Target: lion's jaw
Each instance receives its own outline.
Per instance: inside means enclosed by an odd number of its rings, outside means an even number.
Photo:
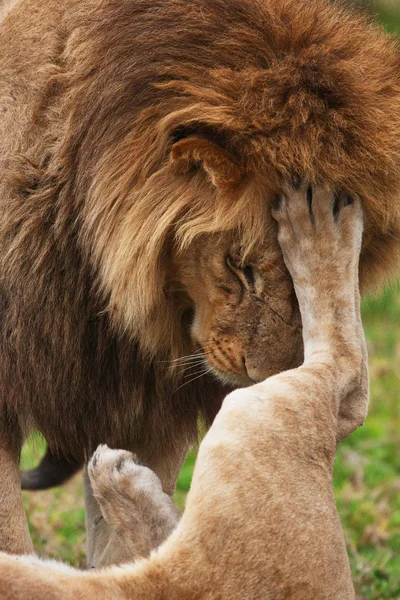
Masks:
[[[266,378],[276,373],[300,365],[303,357],[300,316],[294,290],[280,254],[274,246],[274,242],[257,244],[242,264],[240,253],[240,244],[231,234],[204,235],[195,242],[190,250],[179,258],[178,265],[179,278],[192,302],[194,314],[191,326],[191,336],[194,343],[199,345],[202,350],[206,367],[223,382],[239,386],[246,386]]]

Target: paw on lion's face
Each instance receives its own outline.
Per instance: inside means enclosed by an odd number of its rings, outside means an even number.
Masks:
[[[303,354],[300,316],[294,290],[281,256],[272,242],[258,244],[246,257],[241,253],[240,240],[229,234],[217,234],[200,237],[178,262],[180,279],[194,305],[191,333],[193,341],[202,348],[207,366],[219,378],[226,382],[241,386],[260,381],[273,374],[301,364]]]

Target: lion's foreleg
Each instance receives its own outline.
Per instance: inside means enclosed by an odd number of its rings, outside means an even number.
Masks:
[[[19,468],[19,450],[14,444],[9,441],[9,436],[4,425],[5,420],[1,420],[0,429],[0,472],[1,476],[0,495],[0,550],[15,554],[30,554],[33,550],[32,543],[30,538],[21,496],[21,488]]]

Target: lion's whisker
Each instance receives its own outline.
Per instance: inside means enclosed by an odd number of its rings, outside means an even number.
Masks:
[[[203,373],[200,374],[179,386],[174,392],[174,393],[176,392],[183,387],[202,377],[206,375],[212,371],[212,369],[211,367]]]
[[[200,360],[195,362],[187,363],[177,365],[175,366],[183,368],[186,372],[186,370],[196,368],[203,364],[205,364],[205,362],[204,360]]]
[[[175,359],[158,361],[160,363],[165,363],[178,365],[179,364],[184,364],[188,362],[199,360],[203,360],[203,354],[204,356],[210,353],[204,348],[202,348],[190,355],[179,357]]]
[[[197,375],[203,373],[204,375],[204,369],[206,366],[207,365],[203,365],[203,369],[190,373],[189,373],[183,377],[183,379],[187,379],[188,377]]]
[[[187,361],[171,365],[171,367],[190,367],[192,368],[198,366],[196,365],[204,364],[206,361],[205,357],[199,357],[198,360]]]
[[[165,361],[167,365],[168,363],[171,367],[188,366],[193,366],[199,363],[203,362],[203,357],[198,356],[195,360],[194,358],[190,359],[186,359],[181,361]]]
[[[208,364],[207,359],[207,354],[211,354],[212,353],[208,353],[197,357],[197,360],[193,360],[180,363],[179,364],[173,366],[182,367],[182,370],[180,371],[180,375],[189,370],[192,370],[197,368]]]
[[[206,363],[202,362],[204,363],[194,365],[194,366],[191,365],[182,369],[179,373],[179,377],[183,379],[192,376],[201,372],[202,371],[193,371],[193,369],[196,369],[203,366],[203,370],[206,365]],[[187,375],[183,374],[187,373]]]

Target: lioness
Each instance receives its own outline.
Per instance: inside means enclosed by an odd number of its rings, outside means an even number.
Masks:
[[[364,287],[391,271],[398,253],[400,225],[400,63],[396,43],[364,16],[325,0],[45,0],[18,0],[0,24],[0,520],[0,548],[19,553],[32,551],[20,498],[18,462],[21,445],[31,430],[39,429],[47,440],[50,456],[60,455],[78,465],[101,443],[134,451],[160,476],[165,491],[171,493],[188,444],[196,437],[199,414],[210,424],[228,390],[261,381],[273,374],[301,363],[303,354],[300,316],[292,282],[284,263],[269,207],[285,176],[307,177],[313,186],[317,181],[362,196],[365,209],[365,233],[361,259],[361,282]],[[87,505],[94,500],[87,485]],[[108,529],[102,520],[96,529]]]
[[[359,199],[332,194],[328,203],[325,190],[317,189],[310,204],[307,200],[307,184],[283,197],[273,213],[279,224],[279,239],[286,264],[293,279],[302,317],[305,360],[301,367],[272,377],[252,387],[229,394],[201,446],[185,511],[179,525],[171,499],[162,490],[160,480],[147,468],[136,465],[129,454],[101,447],[95,454],[89,467],[91,479],[104,516],[114,527],[125,546],[125,559],[147,555],[169,534],[168,538],[150,558],[133,565],[84,574],[53,563],[43,563],[31,558],[0,557],[0,598],[7,600],[220,600],[353,600],[354,594],[345,548],[331,488],[331,475],[337,440],[342,434],[342,414],[355,427],[366,410],[368,399],[368,381],[365,345],[359,311],[358,264],[362,233],[362,211]]]

